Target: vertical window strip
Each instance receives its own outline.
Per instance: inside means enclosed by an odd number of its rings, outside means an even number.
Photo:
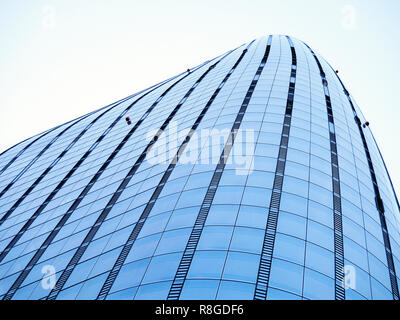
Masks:
[[[134,227],[128,239],[124,245],[114,265],[108,274],[107,278],[102,287],[97,297],[98,300],[104,300],[107,296],[125,261],[146,221],[154,205],[162,191],[186,147],[189,143],[192,136],[221,90],[239,64],[254,41],[252,41],[242,53],[234,65],[213,94],[195,121],[188,134],[183,141],[156,188]]]
[[[45,251],[83,199],[108,166],[139,126],[156,106],[161,99],[158,99],[137,122],[93,177],[91,180],[61,219],[30,260],[3,298],[3,300],[10,300],[31,271],[34,266],[39,260]],[[91,153],[100,143],[111,129],[116,125],[133,106],[143,98],[158,88],[179,76],[179,75],[164,82],[147,92],[137,99],[121,113],[86,152],[51,193],[22,228],[12,241],[15,244],[21,238],[23,234],[35,220],[43,211],[49,203],[68,180]],[[177,84],[190,74],[186,74],[167,89],[161,96],[163,97]],[[12,248],[9,244],[8,251],[4,250],[0,256],[0,261],[2,261]],[[197,70],[209,62],[207,61],[195,69],[193,72]]]
[[[365,137],[360,118],[358,116],[350,95],[344,85],[339,76],[335,73],[338,79],[342,86],[344,92],[348,100],[354,115],[354,119],[358,128],[363,145],[368,164],[369,169],[374,191],[376,208],[379,213],[380,222],[384,241],[385,250],[387,261],[392,292],[393,298],[395,300],[400,300],[399,291],[393,257],[387,225],[385,214],[385,210],[383,201],[380,195],[380,192],[373,163],[371,157],[368,145]],[[397,197],[395,196],[397,203],[398,203]],[[393,190],[395,195],[394,189]]]
[[[320,72],[321,78],[325,93],[325,98],[327,109],[328,121],[330,133],[331,160],[332,176],[333,199],[334,232],[334,243],[335,277],[335,300],[345,300],[344,275],[344,255],[343,234],[342,211],[339,168],[336,137],[335,126],[331,101],[328,84],[325,73],[319,60],[313,50],[307,46],[314,58],[318,66]]]
[[[93,226],[92,226],[82,242],[75,252],[73,256],[57,281],[55,286],[47,297],[48,300],[55,300],[73,271],[92,240],[124,190],[152,148],[179,110],[183,104],[189,97],[197,86],[215,66],[233,51],[230,51],[206,70],[189,90],[170,114],[159,129],[156,134],[146,147],[119,186],[116,192],[115,192],[106,206],[98,217]],[[122,148],[122,144],[118,149],[118,151]],[[127,141],[129,138],[123,140]]]
[[[243,102],[231,129],[230,134],[222,152],[217,166],[212,177],[198,214],[187,243],[175,275],[166,300],[179,300],[189,269],[200,238],[212,203],[227,161],[237,134],[250,101],[259,78],[269,57],[272,39],[272,36],[269,36],[265,52],[261,62],[255,75],[253,78]]]
[[[257,277],[254,295],[254,300],[266,300],[270,275],[273,254],[278,220],[279,216],[279,212],[286,162],[289,140],[290,133],[294,99],[297,71],[297,58],[295,49],[292,41],[290,37],[286,36],[287,39],[290,45],[292,58],[291,71],[285,114],[276,168],[267,221],[260,261]]]

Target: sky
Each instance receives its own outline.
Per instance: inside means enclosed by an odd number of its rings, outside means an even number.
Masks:
[[[397,123],[400,115],[396,98],[400,81],[400,64],[399,60],[400,0],[244,0],[145,0],[0,0],[0,152],[29,137],[113,102],[170,77],[258,37],[271,34],[287,34],[302,40],[327,60],[334,68],[339,70],[341,78],[368,120],[387,165],[396,190],[400,193],[400,173]]]

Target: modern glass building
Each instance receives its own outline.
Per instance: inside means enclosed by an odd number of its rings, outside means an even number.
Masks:
[[[0,155],[0,299],[159,299],[163,300],[192,299],[255,300],[274,299],[399,299],[400,251],[399,205],[383,160],[366,121],[356,103],[330,65],[303,42],[287,36],[274,35],[252,41],[143,91],[19,143]]]

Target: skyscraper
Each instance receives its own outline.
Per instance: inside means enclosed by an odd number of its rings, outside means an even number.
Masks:
[[[17,144],[0,155],[0,299],[206,299],[243,300],[286,299],[399,299],[400,250],[399,205],[384,163],[369,127],[354,99],[327,62],[304,43],[291,37],[274,35],[255,40],[145,90]]]

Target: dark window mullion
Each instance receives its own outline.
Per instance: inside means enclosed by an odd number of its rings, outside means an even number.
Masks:
[[[385,214],[384,204],[380,194],[375,171],[371,157],[368,145],[365,137],[360,118],[358,116],[350,95],[343,83],[337,74],[336,75],[342,86],[344,92],[347,97],[352,110],[354,115],[354,119],[358,128],[363,145],[369,169],[375,196],[375,204],[379,215],[382,233],[384,241],[385,253],[386,254],[393,299],[398,300],[400,299],[398,286],[392,251],[390,241]],[[396,196],[395,197],[398,205],[398,200]],[[394,188],[393,190],[395,195]]]
[[[223,172],[225,167],[227,158],[230,153],[243,117],[247,109],[249,102],[254,91],[255,86],[269,56],[271,45],[272,36],[270,35],[264,55],[256,73],[249,87],[246,95],[232,127],[227,141],[220,156],[219,162],[212,177],[197,217],[181,259],[167,297],[168,300],[178,300],[180,296],[188,272],[201,235],[213,200]]]
[[[266,300],[267,296],[271,267],[276,235],[282,192],[283,183],[285,171],[291,124],[295,89],[297,72],[297,58],[295,49],[292,40],[287,36],[288,41],[291,49],[292,64],[291,65],[291,76],[288,91],[287,101],[283,126],[282,131],[277,163],[271,196],[268,215],[261,254],[254,295],[254,300]]]
[[[345,300],[344,275],[344,254],[343,233],[342,210],[341,199],[339,167],[337,149],[337,144],[334,119],[330,95],[328,82],[326,78],[326,75],[318,58],[311,48],[307,46],[312,54],[318,66],[320,73],[322,84],[324,88],[328,119],[328,123],[330,132],[330,141],[331,163],[332,178],[333,198],[334,245],[335,278],[335,300]]]

